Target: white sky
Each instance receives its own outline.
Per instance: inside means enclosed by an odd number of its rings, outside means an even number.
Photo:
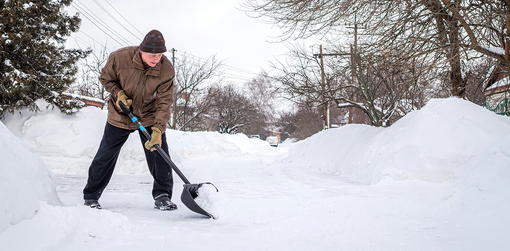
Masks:
[[[105,44],[111,51],[130,45],[138,45],[149,30],[158,29],[163,33],[166,41],[167,49],[175,48],[178,53],[188,53],[204,59],[214,55],[225,63],[224,71],[227,75],[229,81],[236,83],[243,83],[256,76],[262,69],[270,71],[269,62],[274,61],[276,57],[281,57],[290,50],[280,43],[271,43],[280,33],[277,27],[248,16],[242,11],[241,0],[190,0],[186,1],[158,0],[74,0],[68,11],[73,14],[79,9],[81,13],[82,24],[79,32],[72,35],[68,40],[67,46],[85,48],[94,46],[98,49]],[[109,29],[114,30],[119,36],[114,35]],[[167,52],[167,57],[171,58],[171,53]],[[104,31],[108,32],[111,37],[107,36]]]

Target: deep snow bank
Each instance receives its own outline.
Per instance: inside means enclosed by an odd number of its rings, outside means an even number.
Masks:
[[[106,121],[106,112],[100,109],[92,107],[86,107],[73,116],[67,116],[56,110],[47,109],[45,102],[39,100],[38,104],[42,111],[35,113],[24,110],[21,114],[7,115],[3,123],[0,123],[0,197],[0,233],[10,225],[17,225],[21,220],[31,219],[37,211],[41,214],[40,202],[45,202],[49,205],[61,205],[49,169],[62,174],[78,174],[85,175],[100,143]],[[167,136],[172,158],[179,167],[182,163],[181,155],[187,158],[204,158],[234,155],[243,155],[249,152],[269,152],[274,150],[267,142],[256,139],[250,139],[244,135],[224,135],[214,132],[198,132],[190,133],[168,130]],[[116,172],[123,173],[143,173],[148,172],[142,147],[138,133],[133,133],[122,149],[117,165]],[[17,231],[15,227],[9,231]]]
[[[115,243],[119,242],[119,236],[129,236],[133,228],[129,220],[126,216],[107,210],[92,210],[89,208],[81,205],[72,207],[50,206],[45,203],[41,203],[40,209],[38,210],[37,215],[30,220],[21,222],[0,232],[0,247],[4,250],[77,250],[73,249],[61,248],[71,241],[84,242],[89,242],[97,238],[100,242]],[[95,250],[102,250],[97,246]]]
[[[251,153],[257,153],[261,154],[274,152],[272,151],[276,150],[265,141],[258,139],[249,139],[246,135],[242,134],[228,135],[230,134],[221,134],[218,132],[184,132],[172,130],[167,130],[167,135],[169,143],[169,147],[179,154],[182,157],[186,159],[191,158],[203,158],[240,155]]]
[[[22,220],[32,218],[40,207],[40,201],[44,201],[51,205],[60,205],[61,203],[56,192],[54,183],[47,167],[43,161],[33,150],[14,135],[0,121],[0,197],[1,201],[0,206],[0,232],[9,226],[16,224]]]
[[[7,115],[4,121],[6,127],[35,151],[44,161],[53,172],[63,174],[86,174],[89,166],[98,149],[106,121],[107,112],[95,107],[86,107],[77,112],[75,116],[67,116],[56,110],[47,109],[47,103],[38,100],[38,105],[42,111],[37,114],[24,109],[21,114]],[[172,130],[167,130],[167,139],[172,159],[179,168],[182,163],[182,158],[204,158],[235,155],[242,155],[251,152],[268,153],[275,150],[266,142],[258,139],[250,139],[245,135],[241,134],[235,135],[226,135],[215,132],[195,132],[191,133]],[[139,135],[135,132],[131,134],[121,151],[116,167],[115,172],[124,174],[149,173]]]
[[[510,192],[510,134],[496,141],[484,151],[479,154],[475,157],[466,165],[467,173],[454,183],[458,188],[455,194],[452,195],[453,199],[458,201],[460,209],[444,216],[444,222],[458,222],[458,224],[452,225],[446,225],[439,234],[443,234],[449,236],[453,239],[466,240],[458,243],[448,243],[449,246],[444,246],[443,250],[507,250],[510,245],[510,241],[508,238],[509,227],[508,222],[508,213],[510,210],[510,199],[508,195]],[[449,200],[449,196],[444,199]]]
[[[20,114],[8,115],[4,121],[5,125],[19,138],[35,150],[35,152],[42,157],[44,161],[52,171],[56,173],[77,174],[86,174],[90,165],[92,159],[95,155],[102,137],[106,119],[107,112],[95,107],[85,107],[72,116],[67,116],[63,114],[57,109],[52,110],[46,108],[48,104],[41,100],[37,102],[41,111],[37,113],[24,110]],[[116,168],[116,172],[123,173],[133,173],[148,172],[143,151],[138,134],[134,132],[125,144],[121,151]]]
[[[388,128],[379,128],[363,125],[350,125],[321,132],[291,147],[289,151],[289,158],[294,165],[316,169],[335,174],[349,181],[370,184],[376,183],[385,177],[390,177],[396,179],[418,179],[434,182],[448,182],[465,173],[470,159],[482,152],[494,142],[510,133],[510,118],[497,115],[473,103],[456,98],[433,99],[424,107],[407,115]]]

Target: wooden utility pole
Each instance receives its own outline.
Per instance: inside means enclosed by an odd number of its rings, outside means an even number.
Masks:
[[[321,85],[322,89],[323,105],[323,128],[328,129],[330,128],[329,107],[329,103],[326,98],[325,95],[326,95],[325,80],[324,66],[322,45],[320,45],[320,57],[321,77]]]
[[[321,79],[321,83],[323,102],[323,125],[325,129],[329,129],[330,125],[329,102],[326,97],[326,88],[324,67],[324,63],[323,56],[350,56],[351,60],[352,68],[352,79],[354,85],[356,82],[356,77],[357,71],[356,73],[357,51],[357,38],[358,24],[355,17],[354,27],[346,27],[349,28],[354,28],[354,46],[351,45],[351,49],[350,53],[336,53],[324,54],[323,52],[322,45],[320,45],[320,54],[313,54],[314,57],[320,57]],[[353,116],[354,108],[349,108],[349,124],[354,122]]]
[[[323,97],[323,126],[326,130],[330,128],[330,119],[329,102],[326,97],[326,86],[325,79],[324,62],[323,57],[326,56],[338,56],[351,55],[348,53],[343,53],[323,54],[322,44],[321,46],[320,44],[320,54],[313,54],[315,58],[317,55],[320,59],[321,77],[322,99]]]
[[[354,30],[354,45],[351,44],[351,64],[352,84],[356,86],[357,80],[357,70],[358,54],[357,49],[358,25],[356,15],[354,18],[354,26],[352,27],[345,27],[348,28],[353,28]],[[355,118],[360,116],[354,116],[356,111],[357,110],[353,107],[349,107],[349,114],[348,123],[350,124],[358,122],[360,122]],[[351,98],[354,102],[358,101],[355,93],[353,93]]]

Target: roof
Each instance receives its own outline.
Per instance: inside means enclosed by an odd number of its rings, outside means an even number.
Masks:
[[[510,84],[508,72],[502,68],[500,63],[498,61],[498,64],[493,69],[486,81],[484,85],[484,91],[493,90],[499,88],[497,87],[502,87],[506,86]]]
[[[69,96],[69,97],[76,98],[82,100],[86,100],[101,103],[105,103],[105,101],[101,99],[87,96],[77,94],[73,94],[64,92],[62,95]]]

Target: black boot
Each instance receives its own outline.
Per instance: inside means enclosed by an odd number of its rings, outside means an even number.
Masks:
[[[91,200],[85,200],[85,201],[84,205],[87,206],[91,207],[89,208],[102,209],[101,205],[99,204],[98,200],[93,200],[93,199]]]
[[[158,196],[155,198],[155,207],[153,208],[158,209],[164,211],[168,211],[177,209],[177,205],[171,201],[167,194],[163,194]]]

